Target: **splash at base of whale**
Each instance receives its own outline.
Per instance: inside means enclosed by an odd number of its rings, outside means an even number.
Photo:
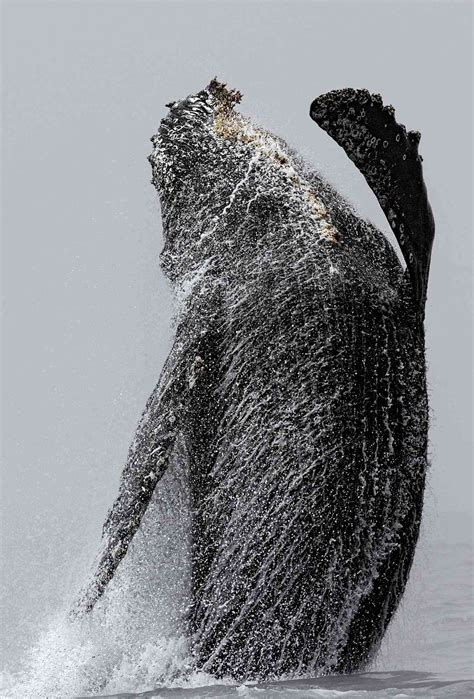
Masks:
[[[311,117],[345,149],[374,191],[396,235],[407,266],[405,271],[384,236],[372,225],[357,217],[349,205],[281,140],[234,111],[242,95],[215,81],[198,94],[171,104],[169,115],[162,121],[150,160],[161,204],[165,245],[160,259],[180,302],[174,345],[141,420],[123,472],[119,495],[107,518],[95,574],[74,608],[76,617],[96,612],[141,523],[151,498],[168,498],[172,489],[159,490],[162,476],[179,462],[189,495],[188,530],[190,603],[185,612],[193,668],[219,676],[262,680],[283,675],[348,673],[364,668],[374,655],[402,595],[409,574],[419,530],[427,462],[428,411],[425,372],[423,319],[434,225],[424,186],[418,146],[419,136],[396,123],[393,109],[365,90],[341,90],[319,97],[311,106]]]

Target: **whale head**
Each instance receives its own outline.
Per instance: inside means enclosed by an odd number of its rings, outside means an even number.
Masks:
[[[242,94],[214,78],[204,89],[183,99],[174,101],[166,105],[170,110],[161,121],[157,134],[152,137],[153,151],[148,158],[152,169],[152,183],[158,192],[162,213],[164,247],[160,256],[162,269],[172,281],[178,280],[209,256],[209,247],[213,236],[206,237],[206,230],[212,229],[221,198],[217,193],[222,182],[231,180],[231,173],[238,165],[239,158],[246,158],[239,148],[229,149],[229,141],[245,120],[234,108],[241,100]]]
[[[161,121],[157,134],[152,137],[153,151],[148,159],[152,167],[152,181],[158,192],[162,206],[166,206],[177,196],[197,177],[210,176],[216,165],[221,144],[219,125],[228,120],[231,114],[233,119],[239,117],[233,111],[234,106],[243,98],[239,91],[230,89],[214,77],[206,88],[181,100],[174,101],[166,105],[169,109],[168,113]]]
[[[265,228],[283,228],[281,219],[300,206],[312,206],[309,188],[302,174],[297,172],[299,159],[282,139],[262,128],[234,108],[241,100],[242,94],[213,78],[206,88],[181,100],[170,103],[168,114],[162,119],[157,134],[152,137],[153,151],[149,158],[152,169],[152,182],[158,193],[161,206],[164,246],[160,256],[161,267],[172,282],[181,284],[184,278],[199,279],[216,265],[234,265],[240,254],[235,252],[263,235]]]

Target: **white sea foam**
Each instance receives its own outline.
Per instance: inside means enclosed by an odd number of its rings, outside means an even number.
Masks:
[[[24,660],[22,668],[16,675],[8,674],[3,677],[3,695],[35,699],[55,697],[59,698],[122,691],[143,691],[163,681],[170,682],[186,673],[188,650],[183,620],[189,600],[189,508],[187,487],[185,450],[181,448],[176,450],[172,465],[159,484],[126,559],[109,587],[107,598],[97,605],[93,612],[81,619],[71,619],[67,610],[55,613]]]
[[[404,602],[388,633],[374,667],[375,672],[343,677],[293,680],[283,680],[262,685],[239,685],[230,679],[218,680],[204,673],[189,673],[188,668],[188,650],[184,635],[178,635],[180,610],[186,595],[175,586],[172,595],[179,604],[172,604],[164,611],[159,595],[142,590],[140,601],[133,597],[124,574],[114,590],[116,603],[97,610],[95,616],[80,624],[71,623],[64,614],[55,615],[18,670],[2,674],[0,696],[28,699],[104,696],[187,697],[195,699],[232,696],[265,698],[279,696],[307,699],[311,697],[342,697],[349,699],[364,697],[469,697],[474,690],[472,660],[472,555],[469,517],[444,516],[441,523],[428,512],[425,528]],[[141,561],[137,547],[133,549],[134,566]],[[173,580],[173,572],[168,568],[169,581]]]

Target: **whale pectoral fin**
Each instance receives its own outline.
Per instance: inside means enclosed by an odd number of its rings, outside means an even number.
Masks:
[[[140,437],[132,446],[127,464],[122,475],[119,494],[110,510],[103,528],[102,542],[93,579],[81,595],[73,610],[73,617],[92,610],[102,595],[127,551],[132,540],[139,527],[157,484],[165,472],[175,441],[175,433],[163,431],[162,421],[153,420],[153,416],[148,418],[149,429],[144,429],[143,423]],[[144,414],[144,418],[151,412],[147,409]],[[141,451],[138,442],[146,448]]]
[[[148,401],[137,429],[135,437],[129,451],[127,462],[122,474],[118,496],[109,512],[104,526],[101,546],[92,580],[82,593],[71,611],[73,618],[93,610],[96,602],[100,599],[126,553],[133,538],[139,527],[157,484],[165,472],[172,454],[187,403],[187,366],[183,356],[182,339],[178,333],[177,339],[164,367],[159,382]]]
[[[126,553],[133,538],[139,527],[153,493],[156,485],[163,475],[167,467],[169,456],[174,444],[174,438],[170,435],[159,440],[157,459],[147,456],[141,460],[135,459],[128,463],[122,476],[119,494],[112,507],[103,528],[102,543],[93,579],[81,595],[73,610],[73,616],[78,616],[93,609],[96,603],[100,599]]]
[[[407,132],[404,126],[397,123],[394,117],[395,112],[392,106],[384,106],[380,95],[372,95],[366,90],[344,89],[329,92],[315,99],[310,106],[310,117],[341,146],[363,175],[376,196],[393,230],[405,259],[413,290],[413,295],[418,313],[423,316],[426,297],[432,244],[434,235],[434,221],[423,178],[422,159],[418,152],[419,132]]]

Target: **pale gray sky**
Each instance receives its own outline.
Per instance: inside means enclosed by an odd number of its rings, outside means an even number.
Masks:
[[[158,202],[150,181],[149,140],[166,112],[165,103],[201,89],[215,75],[245,93],[241,108],[292,143],[370,218],[386,232],[389,228],[368,186],[338,146],[308,118],[312,98],[331,89],[348,86],[369,88],[395,106],[399,121],[421,132],[426,179],[437,225],[427,312],[427,337],[432,420],[430,449],[432,464],[428,488],[429,508],[466,511],[471,505],[471,423],[472,133],[471,2],[199,2],[82,2],[3,2],[3,372],[3,570],[5,623],[12,624],[6,644],[7,658],[13,661],[29,633],[29,625],[56,605],[63,586],[78,586],[78,575],[87,569],[96,550],[104,517],[116,494],[119,476],[140,413],[157,379],[171,342],[172,297],[157,264],[161,238]]]

